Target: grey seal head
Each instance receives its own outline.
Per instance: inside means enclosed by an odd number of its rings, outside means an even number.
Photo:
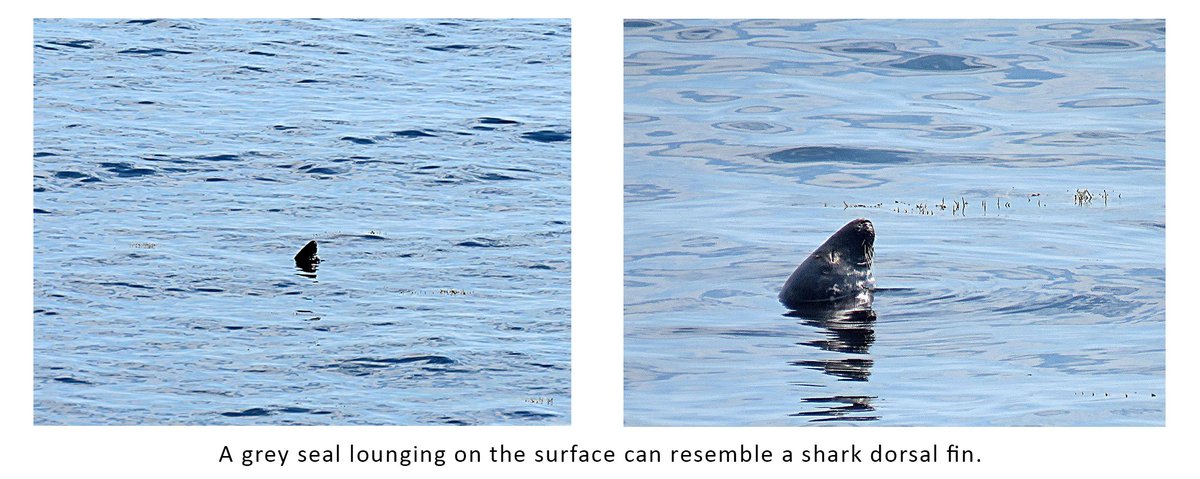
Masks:
[[[321,261],[317,254],[317,244],[315,240],[311,240],[296,254],[294,258],[297,267],[306,272],[313,273],[316,269],[316,264]]]
[[[869,296],[876,286],[872,272],[875,232],[873,225],[869,220],[859,218],[846,224],[809,255],[789,277],[779,295],[779,299],[788,309],[799,310],[820,303],[832,302],[851,298]]]

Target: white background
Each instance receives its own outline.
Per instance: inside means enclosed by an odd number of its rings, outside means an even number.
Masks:
[[[1196,419],[1196,316],[1186,307],[1196,295],[1191,249],[1195,247],[1196,171],[1195,98],[1196,18],[1184,14],[1186,2],[1014,1],[981,2],[887,1],[802,2],[798,1],[605,1],[599,2],[470,0],[422,2],[209,1],[201,2],[70,1],[20,2],[6,4],[2,30],[5,58],[3,152],[3,266],[3,369],[3,468],[5,477],[156,477],[162,475],[189,477],[249,476],[288,477],[535,477],[686,474],[791,477],[831,474],[915,477],[1190,477],[1195,473]],[[1168,200],[1167,427],[1148,428],[883,428],[879,427],[791,428],[623,428],[622,280],[622,71],[624,18],[864,18],[1168,18]],[[557,427],[33,427],[32,330],[32,17],[310,17],[567,17],[573,20],[573,237],[573,397],[572,426]],[[527,450],[579,446],[591,449],[662,449],[737,448],[740,443],[774,450],[886,445],[891,448],[922,448],[953,443],[974,450],[981,462],[970,464],[658,464],[448,464],[444,467],[352,464],[317,465],[297,464],[293,452],[286,466],[265,464],[248,467],[217,462],[221,449],[326,449],[338,444],[370,448],[486,449],[501,444]]]

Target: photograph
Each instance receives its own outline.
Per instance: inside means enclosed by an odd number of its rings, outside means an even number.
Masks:
[[[624,425],[629,426],[1165,426],[1166,356],[1166,21],[1161,19],[716,20],[625,19],[624,24],[624,321]]]
[[[39,18],[33,19],[33,425],[571,425],[571,21],[567,19],[89,19]]]

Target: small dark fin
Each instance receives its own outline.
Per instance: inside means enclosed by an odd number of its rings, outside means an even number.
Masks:
[[[317,255],[317,244],[315,240],[309,242],[295,255],[294,259],[296,263],[296,266],[307,272],[315,272],[315,265],[321,261]]]

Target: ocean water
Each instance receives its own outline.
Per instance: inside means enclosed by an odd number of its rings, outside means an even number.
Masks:
[[[34,419],[39,424],[568,424],[570,420],[570,23],[565,20],[36,20],[34,27]],[[310,239],[318,241],[321,262],[314,274],[297,269],[292,256]]]
[[[1164,426],[1165,417],[1165,22],[1152,20],[712,21],[626,20],[625,27],[625,424],[629,425],[800,425],[833,424],[953,426]],[[869,218],[876,228],[874,272],[879,289],[868,307],[789,313],[776,299],[783,282],[809,253],[849,220]]]

